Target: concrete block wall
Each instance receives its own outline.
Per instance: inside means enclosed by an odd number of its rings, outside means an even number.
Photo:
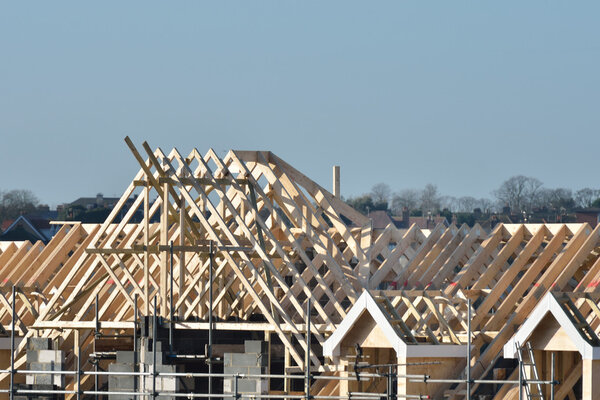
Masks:
[[[135,376],[115,375],[109,377],[109,391],[132,392],[136,390],[139,392],[152,392],[153,380],[152,376],[146,376],[140,377],[136,386]],[[184,386],[193,391],[194,387],[194,380],[190,378],[172,377],[156,377],[156,391],[179,393],[182,380],[186,381]],[[138,353],[139,371],[152,373],[154,370],[153,365],[153,353],[149,338],[140,338],[140,352]],[[135,371],[134,354],[132,351],[117,351],[116,356],[116,362],[109,365],[109,371],[118,372],[131,372]],[[156,346],[157,351],[156,358],[156,372],[171,373],[179,372],[176,365],[166,364],[168,358],[162,350],[163,346],[162,342],[157,341]],[[110,395],[108,400],[129,400],[134,397],[125,395]],[[175,397],[161,396],[161,399],[170,400],[175,400]]]
[[[244,347],[244,353],[224,353],[224,374],[257,375],[266,374],[268,362],[266,349],[266,345],[263,341],[247,340]],[[251,394],[266,394],[268,391],[268,379],[255,377],[249,378],[238,378],[238,393]],[[224,378],[223,383],[223,393],[229,393],[234,391],[234,378]]]
[[[166,392],[177,392],[179,388],[178,379],[174,377],[156,377],[156,390]],[[162,365],[156,364],[156,372],[172,373],[176,372],[176,365]],[[144,377],[144,386],[145,391],[150,392],[152,391],[153,380],[151,376],[147,376],[149,377]],[[143,365],[144,371],[152,373],[154,369],[152,365]]]
[[[46,338],[28,338],[26,354],[26,366],[27,370],[36,371],[61,371],[65,369],[65,356],[63,352],[58,350],[52,350],[52,343],[50,339]],[[65,384],[65,379],[64,375],[53,374],[26,374],[26,385],[54,385],[62,389]]]
[[[141,356],[140,371],[154,373],[153,362],[153,352],[148,338],[142,338],[141,344],[142,350],[140,356]],[[163,346],[161,341],[156,341],[156,364],[155,368],[157,372],[172,373],[177,372],[176,366],[163,363],[166,359],[166,353],[163,353],[162,348]],[[179,391],[180,381],[177,377],[156,377],[156,391],[171,392],[175,393]],[[140,384],[140,388],[147,392],[152,392],[153,379],[152,376],[144,376]],[[175,397],[170,397],[160,396],[168,400],[175,400]]]
[[[134,355],[133,351],[117,351],[115,363],[109,364],[108,370],[111,372],[134,372]],[[108,382],[109,391],[114,392],[114,391],[127,392],[134,392],[136,389],[134,376],[120,375],[109,375]],[[109,400],[129,400],[133,398],[133,396],[127,395],[109,395]]]

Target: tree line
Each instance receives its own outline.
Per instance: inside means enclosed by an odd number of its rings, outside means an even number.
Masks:
[[[34,212],[37,208],[39,204],[38,198],[29,190],[15,189],[17,190],[4,191],[0,191],[0,221],[3,221],[16,218],[21,215],[25,215]]]
[[[600,189],[584,188],[575,191],[565,188],[546,188],[538,178],[517,175],[505,180],[497,189],[492,192],[492,198],[477,198],[469,196],[456,197],[443,195],[438,190],[437,186],[429,183],[423,189],[403,189],[397,192],[392,192],[391,187],[385,183],[378,183],[374,185],[369,193],[346,199],[347,203],[359,211],[366,214],[375,210],[385,210],[394,215],[401,215],[402,211],[406,209],[413,215],[437,214],[443,211],[455,213],[470,213],[474,212],[491,213],[508,212],[514,214],[529,214],[541,211],[551,212],[557,214],[565,214],[570,213],[579,208],[600,207]]]
[[[372,187],[370,192],[359,196],[347,198],[346,202],[359,211],[365,214],[377,210],[385,210],[394,215],[401,215],[404,210],[408,210],[411,215],[417,215],[457,213],[472,213],[476,211],[489,214],[509,211],[513,214],[530,214],[541,211],[557,214],[568,214],[579,208],[600,207],[600,190],[587,187],[575,191],[565,188],[546,188],[538,178],[517,175],[505,180],[492,194],[493,198],[477,198],[469,196],[455,197],[441,194],[436,185],[429,183],[421,189],[408,188],[393,192],[387,183],[377,183]],[[41,204],[33,191],[21,189],[0,192],[0,222],[35,212]]]

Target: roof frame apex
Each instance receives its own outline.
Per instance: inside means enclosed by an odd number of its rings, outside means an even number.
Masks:
[[[364,312],[368,312],[378,326],[379,325],[392,347],[399,356],[406,353],[406,343],[396,334],[394,329],[387,318],[380,309],[375,300],[368,290],[364,290],[347,315],[331,336],[327,339],[323,345],[323,355],[331,357],[340,355],[340,346],[342,341],[353,328],[355,324]]]
[[[517,358],[516,343],[523,344],[528,340],[546,315],[551,314],[565,331],[569,338],[582,356],[582,359],[589,359],[596,360],[600,359],[600,347],[593,346],[584,339],[565,312],[552,292],[548,292],[539,302],[526,320],[508,342],[503,347],[504,358]]]
[[[459,345],[455,344],[407,344],[396,332],[390,323],[389,319],[382,311],[369,291],[365,290],[348,313],[346,317],[331,336],[327,339],[323,345],[323,356],[336,357],[340,355],[340,347],[341,343],[346,336],[353,328],[355,324],[364,312],[369,312],[374,321],[381,329],[395,351],[398,358],[421,357],[428,357],[437,358],[441,357],[456,358],[464,357],[466,354],[466,344]]]

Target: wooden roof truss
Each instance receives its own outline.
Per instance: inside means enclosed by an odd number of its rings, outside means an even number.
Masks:
[[[566,309],[590,341],[595,342],[600,328],[598,293],[600,278],[600,228],[592,229],[586,224],[552,224],[498,225],[489,233],[479,226],[440,225],[429,231],[414,226],[402,231],[391,225],[379,233],[371,228],[370,221],[271,152],[230,151],[221,158],[212,149],[203,155],[195,150],[184,156],[176,148],[167,153],[143,144],[143,156],[127,138],[127,144],[141,167],[104,224],[65,224],[48,244],[26,242],[5,244],[0,249],[0,323],[5,330],[11,330],[11,286],[16,285],[16,330],[24,336],[41,335],[55,338],[66,345],[78,339],[84,353],[92,350],[96,297],[102,329],[131,330],[136,301],[142,315],[151,315],[153,297],[158,299],[159,314],[171,320],[201,323],[207,319],[209,304],[209,246],[213,242],[213,314],[221,321],[249,322],[260,314],[289,350],[297,367],[303,367],[306,306],[309,298],[313,306],[311,328],[316,341],[312,361],[313,367],[325,372],[330,366],[321,364],[317,355],[319,347],[343,319],[363,290],[371,290],[406,343],[466,343],[466,298],[472,299],[472,341],[478,350],[473,352],[473,378],[483,377],[493,366],[502,347],[547,292],[564,292]],[[453,397],[462,397],[460,384]],[[16,366],[24,364],[24,356],[19,356]],[[173,312],[169,296],[172,281]]]

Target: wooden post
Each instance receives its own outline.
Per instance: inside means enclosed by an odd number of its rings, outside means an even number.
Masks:
[[[185,278],[186,265],[185,260],[185,251],[181,250],[179,254],[179,271],[178,294],[177,299],[179,300],[184,292]],[[185,244],[185,207],[186,202],[182,194],[180,201],[179,207],[180,217],[179,223],[180,227],[180,245],[183,247]],[[185,315],[185,310],[178,309],[175,313],[176,315],[181,316]]]
[[[15,360],[14,356],[15,350],[15,330],[16,318],[15,311],[16,313],[15,300],[15,287],[13,284],[12,289],[11,312],[11,325],[10,348],[10,387],[9,396],[10,400],[14,400],[15,390],[14,384],[15,376]]]
[[[308,211],[306,205],[302,205],[302,222],[301,227],[303,232],[307,232],[308,230]]]
[[[397,361],[398,365],[397,370],[397,394],[398,398],[405,398],[409,394],[414,394],[408,390],[409,382],[406,376],[409,372],[407,366],[407,359],[404,357],[397,357]]]
[[[160,280],[159,284],[160,290],[160,313],[164,316],[168,315],[167,291],[168,287],[167,280],[168,258],[167,252],[163,251],[160,254]],[[168,236],[168,205],[169,200],[168,183],[163,183],[163,195],[161,207],[160,236],[160,245],[167,246]]]
[[[284,351],[284,374],[286,375],[289,373],[288,370],[291,365],[291,360],[289,347],[285,346]],[[285,393],[289,393],[291,389],[290,385],[292,381],[288,378],[284,378],[284,391]],[[291,341],[291,334],[286,334],[287,337],[288,335],[288,340]]]
[[[339,198],[340,198],[340,166],[335,165],[337,166],[333,166],[333,193],[334,197]]]
[[[144,245],[146,250],[144,252],[144,293],[145,315],[148,316],[150,315],[150,293],[149,286],[150,282],[149,275],[149,259],[150,255],[148,251],[149,239],[149,218],[150,220],[149,211],[149,188],[148,183],[144,189]]]
[[[74,390],[76,390],[76,399],[79,400],[81,396],[81,378],[80,374],[81,368],[81,352],[80,333],[77,329],[73,331],[74,335],[74,354],[77,360],[75,364],[76,373],[74,381]]]
[[[583,359],[582,384],[582,400],[600,400],[600,360],[595,360]]]
[[[265,331],[264,334],[264,339],[266,343],[267,369],[268,373],[271,374],[271,332],[269,331]],[[267,387],[269,391],[271,387],[270,384],[270,378],[271,377],[267,378]],[[285,369],[284,372],[285,374]]]

